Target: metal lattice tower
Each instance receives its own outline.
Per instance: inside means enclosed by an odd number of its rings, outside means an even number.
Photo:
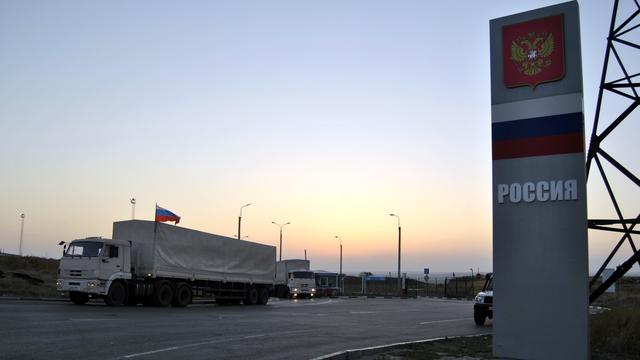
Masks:
[[[611,285],[631,269],[636,262],[640,265],[640,251],[634,242],[633,236],[639,235],[640,212],[637,204],[633,204],[636,209],[634,213],[624,214],[620,204],[620,193],[615,191],[614,186],[617,182],[612,183],[612,177],[623,178],[635,184],[634,191],[640,191],[640,178],[604,149],[615,143],[616,134],[621,134],[620,126],[623,121],[637,121],[629,117],[640,105],[640,98],[638,94],[640,87],[640,72],[633,73],[640,63],[640,45],[632,40],[632,36],[640,34],[640,0],[630,0],[622,10],[620,0],[615,0],[613,9],[598,96],[594,122],[586,164],[587,178],[591,180],[596,176],[600,175],[615,211],[615,217],[604,219],[589,219],[589,229],[623,234],[591,281],[590,304],[594,301]],[[626,242],[632,250],[631,256],[619,266],[607,280],[594,289],[594,285],[604,270]],[[625,104],[622,109],[614,118],[608,119],[600,116],[603,103]],[[638,160],[639,150],[631,158]],[[600,124],[606,120],[613,120],[607,125]],[[595,164],[594,174],[590,174],[591,167]],[[607,96],[605,102],[603,94]],[[605,140],[609,140],[605,145]]]

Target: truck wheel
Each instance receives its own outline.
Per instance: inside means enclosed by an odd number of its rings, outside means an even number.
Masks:
[[[154,305],[162,307],[167,307],[171,304],[173,297],[173,289],[171,285],[168,281],[161,281],[156,284],[153,295]]]
[[[266,288],[262,287],[258,289],[258,295],[257,304],[263,305],[267,304],[267,303],[269,299],[269,290]]]
[[[474,321],[477,326],[482,326],[485,324],[486,316],[487,315],[478,312],[474,312]]]
[[[69,297],[72,302],[77,305],[82,305],[87,303],[89,299],[89,298],[88,294],[84,293],[76,292],[69,292]]]
[[[121,281],[114,281],[110,287],[107,295],[104,299],[105,303],[110,306],[121,306],[125,304],[127,300],[127,289]]]
[[[192,298],[192,294],[191,287],[187,283],[181,282],[176,286],[176,290],[171,304],[175,307],[185,307],[191,303]]]
[[[258,293],[257,289],[253,286],[251,286],[247,289],[246,294],[243,303],[246,305],[254,305],[257,303],[258,299]]]

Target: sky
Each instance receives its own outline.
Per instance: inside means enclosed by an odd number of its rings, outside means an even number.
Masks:
[[[137,199],[135,218],[153,220],[155,203],[182,216],[179,226],[235,237],[240,206],[253,203],[243,210],[242,235],[251,241],[278,246],[278,229],[272,222],[292,222],[284,228],[283,258],[303,258],[305,249],[314,269],[338,270],[339,236],[343,246],[344,271],[393,271],[397,265],[397,220],[388,213],[398,214],[401,220],[403,271],[462,272],[472,269],[492,270],[489,19],[559,3],[555,1],[333,1],[311,2],[289,1],[110,1],[0,1],[0,225],[0,250],[18,253],[21,213],[25,213],[24,254],[58,257],[61,252],[58,242],[90,236],[110,237],[113,221],[131,219],[130,197]],[[610,2],[580,1],[586,133],[590,135],[611,13]],[[608,149],[638,175],[637,147],[632,135],[640,132],[637,113]],[[590,270],[597,270],[619,237],[590,232]],[[589,183],[589,216],[614,217],[610,204],[597,179]],[[617,178],[626,210],[635,218],[640,197],[636,188]],[[621,255],[614,259],[615,266],[631,254],[625,244]]]

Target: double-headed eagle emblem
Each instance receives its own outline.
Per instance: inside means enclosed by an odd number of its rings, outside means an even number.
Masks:
[[[552,61],[549,57],[554,50],[554,38],[553,33],[545,32],[538,34],[531,32],[526,36],[522,36],[512,41],[511,48],[511,58],[517,66],[518,71],[526,75],[531,76],[537,75],[552,64]]]

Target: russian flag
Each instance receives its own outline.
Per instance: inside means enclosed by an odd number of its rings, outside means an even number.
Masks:
[[[176,226],[178,224],[181,218],[179,216],[168,210],[159,206],[156,203],[155,221],[158,222],[167,222],[171,221],[175,222]]]
[[[493,123],[492,128],[492,144],[493,160],[509,159],[527,157],[577,153],[584,152],[583,125],[583,116],[582,112],[576,112],[535,118]]]

